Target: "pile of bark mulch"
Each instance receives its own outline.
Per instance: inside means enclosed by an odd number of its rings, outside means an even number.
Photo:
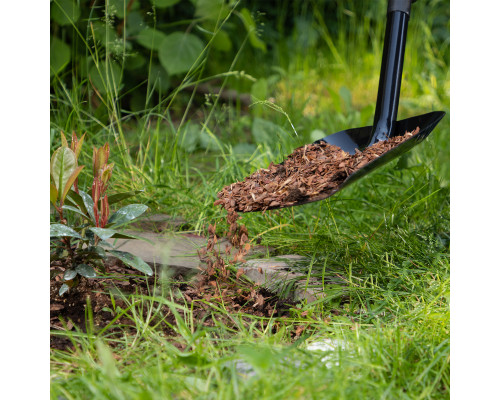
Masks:
[[[232,209],[225,217],[230,228],[226,234],[230,241],[222,255],[217,250],[216,224],[208,226],[209,236],[207,247],[199,252],[200,260],[206,263],[206,269],[199,272],[190,282],[185,282],[183,277],[177,277],[177,281],[172,282],[170,287],[176,295],[175,301],[193,310],[193,317],[199,326],[216,326],[213,317],[214,309],[210,304],[223,305],[227,313],[217,314],[217,320],[230,327],[235,324],[230,314],[243,314],[242,319],[250,324],[252,319],[244,315],[251,315],[261,317],[287,317],[294,302],[281,299],[263,288],[255,285],[242,277],[243,269],[236,270],[233,266],[242,261],[251,248],[246,227],[237,223],[239,215]],[[133,294],[152,296],[152,288],[158,285],[154,277],[146,279],[137,275],[137,272],[125,266],[119,261],[112,265],[106,265],[106,271],[110,276],[105,278],[91,279],[83,278],[79,285],[71,289],[61,297],[58,293],[64,268],[57,262],[51,263],[51,275],[56,277],[51,282],[51,298],[50,323],[52,329],[61,331],[78,329],[85,332],[87,328],[88,312],[92,311],[93,327],[95,333],[112,323],[112,327],[107,329],[107,334],[123,335],[124,328],[131,334],[135,334],[135,322],[126,315],[113,322],[116,315],[113,310],[128,308],[127,302],[119,295],[115,295],[112,302],[109,290],[119,291],[126,296]],[[157,304],[161,309],[160,317],[163,319],[160,324],[166,336],[172,338],[172,342],[177,345],[175,331],[168,325],[175,326],[176,322],[175,318],[168,306]],[[65,337],[51,334],[51,348],[64,349],[72,347],[71,341]],[[230,256],[233,245],[237,250],[233,257]],[[147,307],[143,307],[144,318],[148,312]],[[91,310],[86,310],[90,304]],[[182,317],[183,312],[178,310]]]
[[[222,206],[227,209],[242,212],[259,211],[296,205],[325,198],[334,193],[345,180],[349,176],[367,164],[419,132],[419,127],[413,131],[379,142],[367,148],[361,153],[358,149],[354,155],[345,152],[337,146],[322,142],[318,144],[311,144],[295,149],[282,164],[271,163],[268,168],[258,170],[241,182],[237,182],[223,188],[218,194],[218,200],[213,204]]]

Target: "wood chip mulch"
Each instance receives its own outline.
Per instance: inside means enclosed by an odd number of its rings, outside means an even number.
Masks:
[[[318,144],[311,144],[295,149],[282,164],[271,163],[268,168],[258,170],[241,182],[237,182],[223,188],[218,194],[218,200],[213,204],[222,206],[229,211],[245,212],[258,211],[264,211],[270,208],[287,207],[327,197],[337,190],[347,177],[378,157],[420,132],[418,126],[414,131],[393,137],[385,141],[378,142],[362,151],[357,150],[353,156],[337,146],[322,142]]]

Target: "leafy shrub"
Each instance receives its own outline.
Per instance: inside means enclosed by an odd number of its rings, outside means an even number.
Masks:
[[[86,278],[96,278],[96,269],[104,271],[104,261],[108,253],[119,259],[127,265],[145,274],[152,275],[152,270],[143,260],[129,253],[116,250],[106,240],[112,238],[137,238],[119,231],[121,226],[146,212],[147,206],[140,204],[127,205],[110,215],[110,205],[134,196],[137,192],[118,193],[108,197],[107,191],[114,164],[108,162],[110,152],[108,143],[99,148],[93,148],[93,181],[90,195],[78,187],[78,176],[84,167],[77,165],[85,134],[79,140],[74,132],[69,146],[64,134],[61,134],[62,145],[52,154],[50,171],[52,181],[50,185],[50,200],[58,216],[58,223],[52,223],[50,228],[51,250],[51,261],[60,261],[65,271],[63,277],[64,282],[59,291],[61,295],[78,284],[80,275]],[[71,219],[66,216],[71,213]]]
[[[234,10],[239,2],[232,0],[192,0],[188,1],[170,0],[112,0],[98,2],[87,0],[51,0],[51,70],[52,86],[84,83],[80,88],[96,95],[92,103],[107,102],[107,97],[120,98],[129,110],[140,111],[147,106],[153,92],[163,96],[176,85],[171,81],[182,79],[185,74],[200,68],[210,46],[211,57],[230,53],[244,42],[247,35],[250,45],[259,51],[266,51],[266,44],[257,36],[257,25],[248,9]],[[209,73],[219,73],[227,67],[216,68],[211,61]]]

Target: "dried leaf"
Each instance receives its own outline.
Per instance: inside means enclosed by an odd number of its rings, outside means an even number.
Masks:
[[[297,327],[295,331],[295,338],[296,338],[300,337],[303,332],[305,328],[305,326],[303,325],[301,325]]]
[[[257,297],[255,304],[253,305],[254,309],[256,307],[260,307],[264,305],[264,297],[260,294],[258,294]]]

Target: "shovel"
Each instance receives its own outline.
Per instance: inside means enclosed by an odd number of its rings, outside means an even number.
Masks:
[[[351,154],[355,154],[356,150],[361,151],[378,142],[413,131],[418,127],[419,131],[410,138],[399,144],[346,177],[344,181],[334,189],[327,190],[316,196],[298,200],[291,204],[265,207],[269,210],[291,206],[300,205],[324,199],[331,196],[362,177],[408,151],[421,142],[428,136],[443,117],[446,112],[437,111],[397,121],[397,117],[408,23],[410,16],[411,3],[417,0],[388,0],[387,20],[382,61],[376,107],[373,126],[369,126],[344,130],[330,135],[313,143],[325,142],[339,147],[344,151]]]
[[[445,115],[444,111],[436,111],[398,121],[396,120],[398,111],[399,100],[407,32],[411,6],[416,0],[389,0],[388,3],[386,28],[383,51],[382,61],[374,120],[374,125],[358,128],[353,128],[337,132],[314,142],[319,143],[323,142],[340,147],[344,151],[353,155],[357,150],[361,151],[377,142],[386,140],[395,136],[400,136],[412,131],[419,127],[419,132],[407,140],[362,167],[347,177],[340,186],[334,190],[324,192],[313,199],[306,199],[295,203],[294,205],[301,205],[327,198],[376,169],[382,166],[411,149],[426,138]],[[268,207],[268,209],[283,208],[278,207]]]
[[[397,121],[397,117],[407,31],[410,14],[411,4],[417,0],[388,0],[387,20],[377,100],[373,126],[348,129],[332,134],[317,141],[315,143],[325,142],[339,147],[346,152],[354,154],[357,149],[361,151],[377,142],[396,136],[400,136],[412,131],[419,127],[419,132],[409,139],[375,159],[347,177],[345,181],[334,191],[314,200],[320,200],[330,196],[379,167],[408,151],[421,142],[429,135],[446,113],[442,111],[437,111]],[[309,203],[304,201],[299,204]]]

